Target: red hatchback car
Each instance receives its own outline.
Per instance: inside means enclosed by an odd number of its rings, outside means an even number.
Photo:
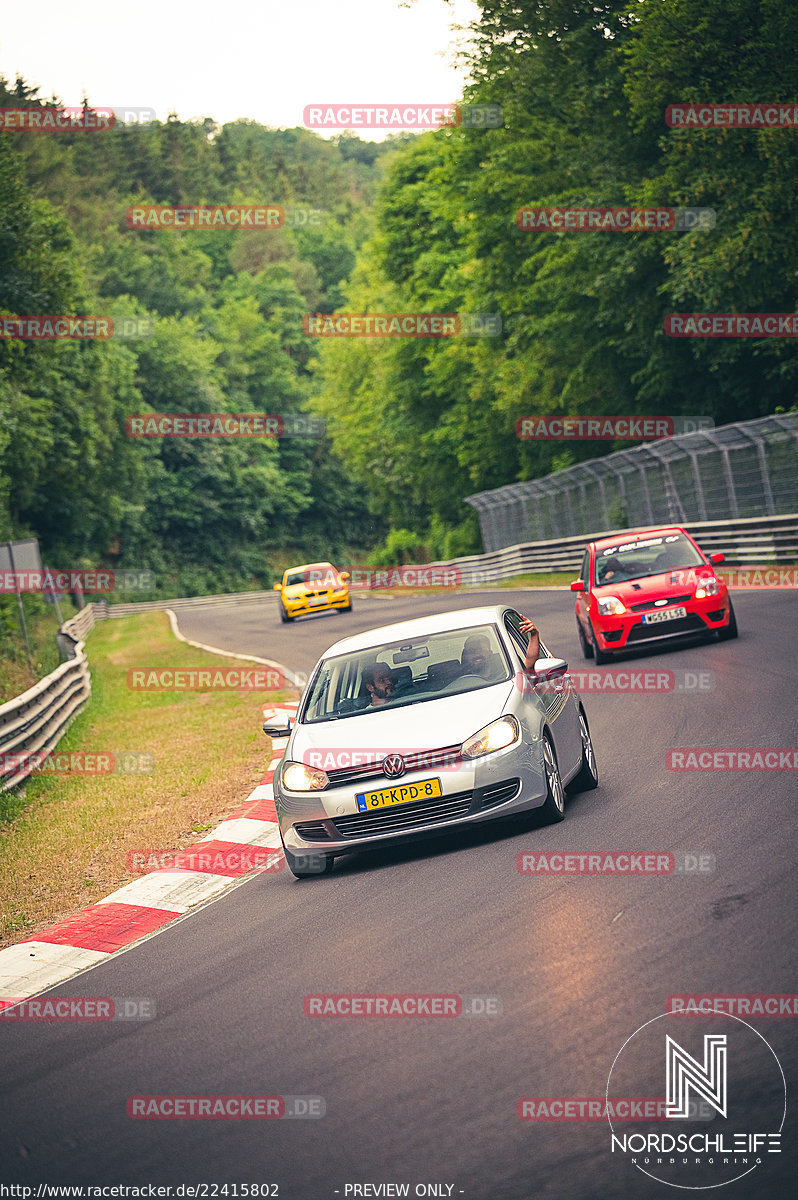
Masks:
[[[725,561],[722,553],[705,554],[684,529],[674,526],[625,532],[587,544],[578,580],[571,584],[571,590],[577,594],[575,608],[578,634],[583,654],[601,664],[609,661],[613,652],[682,637],[713,633],[721,640],[737,637],[737,624],[726,584],[716,576],[712,566]]]

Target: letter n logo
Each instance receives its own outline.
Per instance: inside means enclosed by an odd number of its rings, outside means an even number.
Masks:
[[[691,1087],[696,1094],[710,1103],[723,1118],[727,1117],[727,1036],[704,1034],[704,1061],[702,1065],[668,1035],[666,1035],[666,1118],[671,1119],[686,1119],[690,1116],[688,1093]]]

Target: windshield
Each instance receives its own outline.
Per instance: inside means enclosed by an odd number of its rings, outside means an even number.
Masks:
[[[313,723],[413,704],[487,687],[510,678],[510,667],[495,626],[484,625],[470,628],[399,641],[381,647],[326,659],[322,664],[309,693],[301,718],[301,723]]]
[[[316,585],[320,587],[337,585],[338,577],[336,572],[330,563],[319,563],[302,569],[286,572],[284,586],[309,585]]]
[[[622,542],[596,552],[595,571],[595,581],[598,586],[651,576],[661,573],[704,565],[704,560],[691,542],[682,534],[668,534],[644,539]]]

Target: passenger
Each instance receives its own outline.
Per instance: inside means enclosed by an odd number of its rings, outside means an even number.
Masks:
[[[526,651],[524,669],[528,671],[532,671],[537,660],[540,656],[540,646],[539,633],[537,627],[531,619],[522,616],[521,623],[519,627],[521,633],[525,634],[529,634],[529,638]]]
[[[461,665],[463,673],[485,676],[490,653],[490,645],[487,637],[483,635],[472,635],[466,639],[461,657]]]

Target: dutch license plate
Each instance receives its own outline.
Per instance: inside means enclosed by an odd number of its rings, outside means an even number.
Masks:
[[[642,618],[643,623],[650,624],[662,622],[674,619],[682,618],[687,616],[687,611],[685,607],[676,607],[659,611],[643,613]]]
[[[356,794],[356,799],[359,811],[364,812],[389,807],[400,804],[441,796],[442,790],[439,778],[434,778],[413,783]]]

